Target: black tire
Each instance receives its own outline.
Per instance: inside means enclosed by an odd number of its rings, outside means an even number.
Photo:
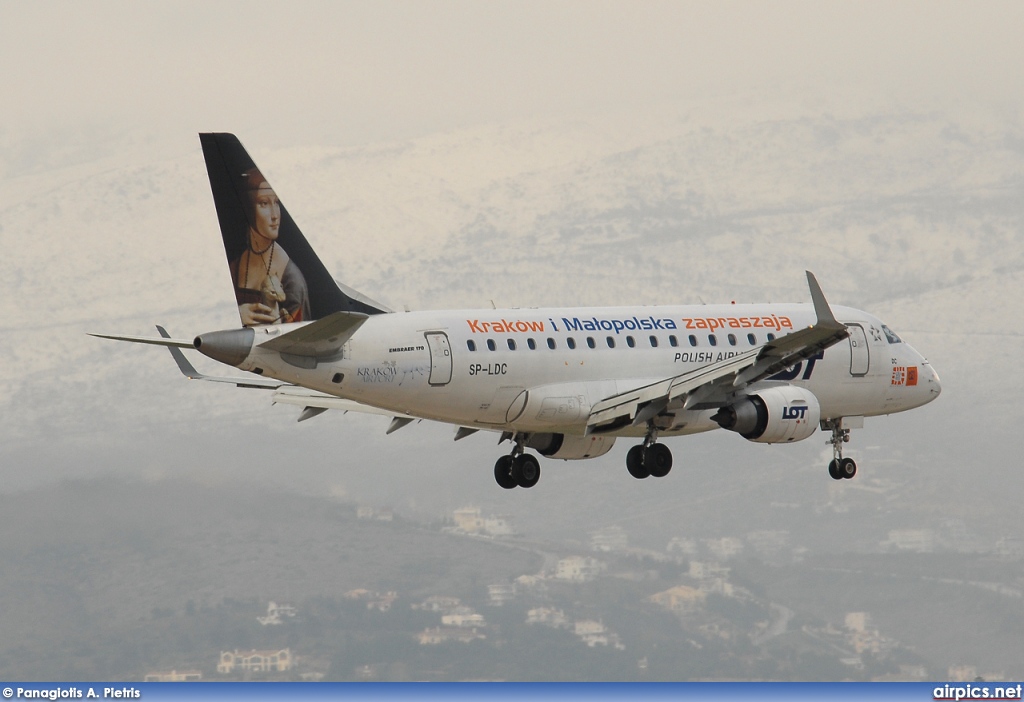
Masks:
[[[644,465],[649,471],[651,476],[658,478],[664,477],[670,472],[673,462],[672,454],[669,448],[663,444],[652,444],[647,449],[644,456]]]
[[[847,479],[851,479],[857,474],[857,466],[855,461],[851,458],[846,457],[840,462],[838,471],[842,478]]]
[[[538,483],[540,476],[540,468],[538,460],[532,455],[524,453],[514,459],[512,466],[512,475],[519,487],[526,488],[530,488]]]
[[[644,479],[650,476],[649,470],[645,467],[644,456],[645,453],[643,445],[637,445],[630,448],[627,454],[626,461],[627,469],[631,476],[637,479]]]
[[[500,456],[495,464],[494,469],[494,477],[499,486],[505,489],[512,489],[517,487],[517,483],[512,474],[513,457],[509,455]]]
[[[828,471],[831,478],[835,480],[841,480],[843,477],[839,472],[838,460],[834,459],[828,464]]]

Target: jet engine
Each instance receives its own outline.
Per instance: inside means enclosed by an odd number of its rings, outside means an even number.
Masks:
[[[615,441],[615,437],[601,436],[585,436],[567,435],[559,433],[535,433],[530,435],[525,445],[536,450],[542,455],[546,457],[566,460],[585,459],[597,457],[604,455],[611,449]]]
[[[816,398],[810,391],[790,385],[769,388],[743,398],[721,409],[712,417],[721,427],[738,433],[748,440],[763,443],[781,443],[799,441],[810,437],[818,426],[820,418],[820,406]]]

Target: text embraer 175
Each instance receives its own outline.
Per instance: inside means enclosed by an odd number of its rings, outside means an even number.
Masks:
[[[940,382],[930,363],[871,314],[847,307],[830,307],[812,273],[807,274],[812,304],[777,304],[429,311],[398,313],[334,281],[237,138],[229,134],[200,134],[242,327],[205,333],[190,340],[173,339],[159,326],[160,337],[99,336],[167,346],[186,377],[273,390],[273,401],[303,407],[299,422],[332,408],[393,416],[388,434],[419,418],[457,426],[456,440],[482,429],[498,432],[513,447],[494,464],[494,477],[502,488],[533,487],[540,477],[539,461],[527,449],[557,460],[601,457],[620,436],[638,440],[626,454],[627,469],[635,478],[664,477],[672,467],[672,454],[661,438],[723,428],[756,443],[786,443],[807,439],[818,428],[830,432],[834,458],[827,469],[834,480],[854,477],[855,461],[842,455],[851,428],[861,428],[864,417],[900,412],[924,405],[940,395]],[[252,374],[246,377],[214,377],[199,374],[179,349],[188,348]]]

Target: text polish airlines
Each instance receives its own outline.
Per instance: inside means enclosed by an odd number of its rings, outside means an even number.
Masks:
[[[672,469],[672,454],[661,439],[722,428],[755,443],[785,443],[805,440],[819,428],[830,433],[834,457],[827,470],[834,480],[853,478],[858,467],[842,450],[852,428],[862,428],[864,417],[904,411],[932,402],[942,389],[931,364],[872,314],[846,307],[830,307],[812,273],[806,273],[812,304],[775,304],[427,311],[398,313],[334,281],[235,135],[200,134],[242,327],[200,334],[192,340],[173,339],[159,326],[160,337],[96,336],[166,346],[186,377],[273,391],[273,401],[303,407],[299,422],[332,408],[393,416],[388,434],[419,418],[457,426],[456,440],[482,429],[497,432],[512,446],[494,465],[494,477],[501,488],[532,487],[540,477],[539,460],[527,450],[555,459],[590,459],[607,453],[618,437],[635,441],[626,458],[628,472],[636,478],[663,477]],[[194,349],[210,358],[248,372],[248,376],[216,377],[199,374],[179,349]]]

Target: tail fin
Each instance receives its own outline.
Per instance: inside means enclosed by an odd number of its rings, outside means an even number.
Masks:
[[[200,138],[243,326],[317,320],[339,311],[378,314],[390,310],[349,289],[343,290],[333,279],[235,135],[223,133],[201,133]]]

